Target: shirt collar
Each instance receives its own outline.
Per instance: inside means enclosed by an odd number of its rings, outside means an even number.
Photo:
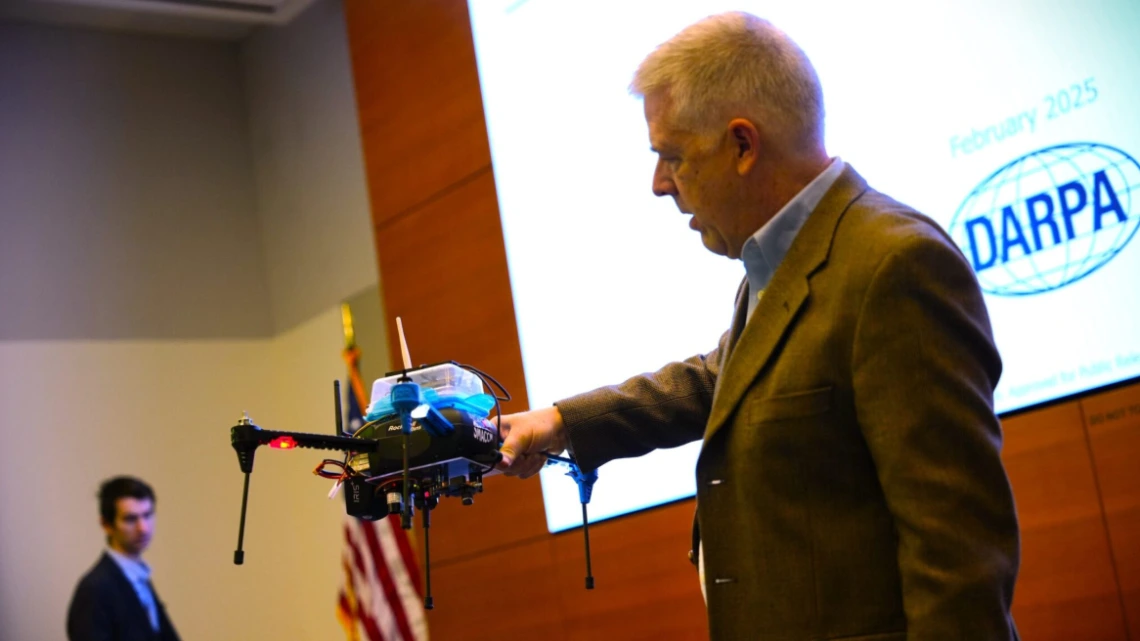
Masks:
[[[846,165],[841,158],[835,157],[827,167],[795,196],[763,226],[744,243],[741,255],[749,281],[751,299],[766,287],[808,217],[843,171]]]
[[[148,565],[140,559],[135,559],[122,554],[115,550],[108,547],[105,551],[120,568],[128,579],[134,583],[140,582],[145,583],[150,580],[151,571]]]

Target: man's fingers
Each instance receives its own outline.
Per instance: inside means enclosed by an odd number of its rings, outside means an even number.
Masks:
[[[545,465],[546,461],[543,451],[559,451],[561,440],[556,433],[559,428],[558,415],[542,410],[502,416],[499,422],[499,431],[502,442],[500,449],[501,458],[497,467],[507,475],[525,478],[535,475]]]
[[[505,474],[509,476],[516,476],[523,479],[528,478],[539,472],[546,462],[546,457],[541,453],[528,453],[522,454],[510,459],[505,456],[500,462],[498,467]]]
[[[504,421],[503,426],[500,431],[503,438],[503,444],[500,450],[503,458],[502,463],[509,469],[508,473],[515,470],[511,469],[519,457],[527,455],[532,439],[532,433],[527,430],[511,430],[509,421]]]
[[[520,467],[526,456],[530,438],[523,435],[522,431],[509,432],[509,423],[503,432],[503,443],[499,451],[501,459],[498,465],[499,469],[509,476],[515,476],[519,474]]]
[[[525,461],[520,461],[520,470],[517,475],[522,479],[528,478],[538,473],[545,464],[546,458],[541,453],[528,456]]]

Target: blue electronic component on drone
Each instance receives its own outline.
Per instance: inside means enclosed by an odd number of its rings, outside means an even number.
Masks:
[[[403,434],[411,434],[413,421],[412,412],[422,404],[420,386],[403,376],[400,381],[391,387],[390,396],[390,404],[401,417],[402,425]]]
[[[449,419],[438,409],[433,405],[425,403],[420,406],[411,412],[411,418],[421,421],[429,433],[434,437],[445,437],[450,435],[454,432],[455,428]]]
[[[584,505],[588,504],[592,496],[593,485],[599,476],[597,470],[593,470],[589,472],[583,472],[575,463],[567,474],[578,484],[580,498],[580,502]]]

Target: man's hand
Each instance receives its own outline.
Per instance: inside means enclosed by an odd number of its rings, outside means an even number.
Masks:
[[[500,434],[504,441],[501,448],[502,460],[498,466],[506,475],[527,478],[537,473],[545,465],[546,459],[542,452],[559,453],[569,446],[561,414],[557,407],[542,409],[503,416],[500,427]]]

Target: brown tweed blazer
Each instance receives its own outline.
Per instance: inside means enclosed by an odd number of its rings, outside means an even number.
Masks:
[[[982,295],[970,267],[952,241],[928,218],[874,190],[849,166],[807,220],[746,325],[746,285],[736,303],[735,321],[715,350],[608,387],[558,402],[575,455],[584,468],[704,438],[697,466],[697,520],[704,547],[711,639],[891,641],[1009,641],[1018,638],[1010,611],[1019,559],[1019,535],[1011,489],[1000,458],[1001,430],[991,402],[1001,369]]]

